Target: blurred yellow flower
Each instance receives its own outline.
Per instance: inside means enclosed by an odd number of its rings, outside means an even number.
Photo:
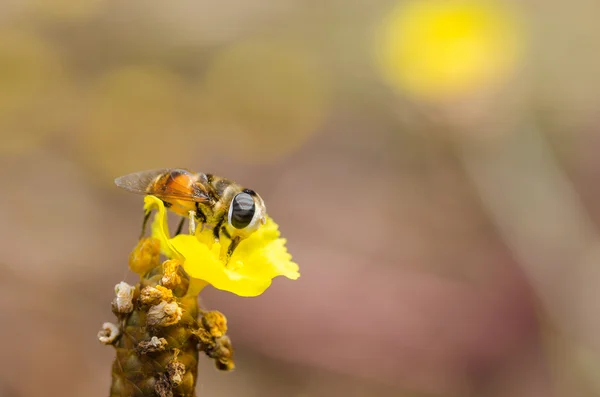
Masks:
[[[163,202],[159,199],[150,195],[145,197],[145,210],[157,210],[152,226],[152,236],[160,240],[163,254],[172,259],[176,259],[183,263],[184,269],[192,278],[202,280],[218,289],[227,291],[246,297],[257,296],[263,293],[270,285],[274,277],[283,276],[295,280],[300,276],[298,265],[291,261],[291,256],[287,251],[285,244],[286,240],[280,237],[278,225],[269,217],[267,223],[239,244],[226,265],[220,258],[223,250],[228,248],[228,242],[224,236],[220,237],[223,243],[210,241],[199,229],[196,236],[185,234],[181,234],[171,238],[167,222],[167,214]]]
[[[395,88],[417,97],[439,99],[463,94],[495,82],[513,70],[518,60],[524,39],[516,12],[503,2],[490,0],[413,0],[399,4],[385,19],[376,43],[379,66],[385,79]]]

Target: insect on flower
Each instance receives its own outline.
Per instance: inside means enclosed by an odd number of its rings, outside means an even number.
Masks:
[[[119,187],[134,193],[156,196],[162,201],[167,209],[183,217],[175,234],[179,234],[186,218],[189,219],[189,234],[195,234],[196,223],[200,224],[202,228],[212,229],[215,240],[219,241],[221,234],[231,240],[227,253],[228,257],[233,253],[238,244],[266,223],[266,208],[263,200],[255,191],[245,188],[230,180],[210,174],[192,172],[185,169],[158,169],[129,174],[115,179],[115,184]],[[143,222],[141,236],[145,234],[146,225],[152,211],[146,211]]]

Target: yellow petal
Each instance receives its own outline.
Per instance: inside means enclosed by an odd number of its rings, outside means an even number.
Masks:
[[[158,239],[161,245],[161,253],[171,259],[183,259],[179,253],[175,250],[170,241],[170,234],[167,219],[166,209],[163,202],[155,196],[147,195],[144,200],[144,210],[147,211],[156,210],[157,212],[151,225],[152,236]]]
[[[271,284],[273,277],[284,276],[291,279],[296,279],[300,276],[298,265],[291,261],[291,257],[285,246],[285,239],[280,238],[277,224],[271,218],[267,218],[267,223],[249,237],[240,243],[226,265],[221,259],[221,251],[227,248],[229,244],[229,240],[223,236],[220,242],[211,242],[207,244],[205,233],[200,233],[196,236],[183,234],[170,238],[166,217],[166,210],[161,200],[152,196],[147,196],[145,200],[145,210],[154,209],[158,211],[152,225],[152,235],[161,241],[161,250],[168,258],[176,258],[182,261],[185,270],[192,278],[203,280],[210,284],[215,288],[231,292],[241,296],[256,296],[262,294]]]

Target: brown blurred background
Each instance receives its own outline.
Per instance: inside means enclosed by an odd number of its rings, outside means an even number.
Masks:
[[[136,280],[127,270],[127,256],[137,240],[142,214],[142,198],[117,189],[112,180],[119,175],[152,168],[181,167],[226,176],[260,192],[303,273],[298,281],[280,279],[260,298],[242,298],[208,288],[202,295],[203,305],[226,313],[237,354],[237,370],[219,374],[208,359],[201,361],[198,396],[341,396],[540,397],[563,396],[600,396],[600,252],[599,236],[600,112],[599,4],[596,0],[494,2],[453,0],[414,0],[432,6],[424,11],[393,0],[224,0],[1,0],[0,5],[0,242],[0,397],[107,396],[114,351],[95,339],[102,322],[114,320],[109,307],[115,283]]]

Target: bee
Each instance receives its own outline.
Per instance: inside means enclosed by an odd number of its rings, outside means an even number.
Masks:
[[[189,234],[195,234],[196,223],[200,224],[202,228],[211,228],[216,242],[223,235],[231,240],[227,253],[228,259],[241,241],[248,237],[266,223],[266,208],[263,200],[255,191],[243,187],[228,179],[209,174],[192,172],[186,169],[171,169],[168,168],[138,172],[116,178],[115,183],[118,187],[137,194],[153,195],[161,199],[168,210],[182,217],[175,234],[180,234],[185,219],[189,219]],[[143,218],[141,237],[145,234],[146,227],[151,211],[146,211]]]

